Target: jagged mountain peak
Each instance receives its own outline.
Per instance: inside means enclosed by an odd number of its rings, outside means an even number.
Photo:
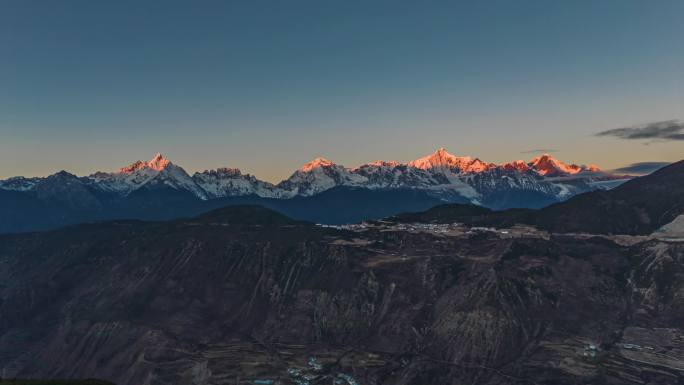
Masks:
[[[47,177],[50,178],[64,178],[73,179],[77,179],[79,178],[75,175],[65,170],[62,170],[58,172]]]
[[[145,167],[146,166],[146,162],[139,160],[127,166],[120,168],[118,172],[128,174],[134,172]]]
[[[510,171],[517,171],[524,172],[530,169],[528,163],[522,160],[516,160],[502,165],[503,168]]]
[[[157,171],[161,171],[171,164],[173,164],[160,153],[157,153],[152,159],[146,162],[139,160],[127,166],[119,169],[119,173],[130,174],[142,169],[149,169]]]
[[[448,152],[444,147],[441,147],[432,154],[422,158],[412,161],[407,164],[407,166],[425,170],[436,169],[443,169],[458,170],[459,172],[476,173],[488,170],[497,166],[492,163],[485,163],[478,158],[474,158],[469,156],[456,156]]]
[[[221,167],[214,170],[205,170],[199,174],[199,172],[194,175],[200,174],[220,176],[227,177],[238,177],[242,175],[240,168]]]
[[[303,165],[299,170],[305,172],[309,172],[315,169],[325,167],[331,167],[336,165],[336,164],[329,160],[325,158],[321,157],[318,157]]]
[[[282,190],[284,195],[289,196],[299,195],[308,196],[313,195],[337,186],[361,186],[367,182],[367,178],[341,165],[336,164],[329,160],[321,157],[317,157],[303,166],[292,174],[289,178],[280,182],[276,187]]]
[[[408,163],[377,161],[365,164],[355,168],[348,168],[322,157],[318,157],[305,164],[289,177],[276,185],[259,179],[249,174],[242,174],[239,169],[226,167],[195,173],[191,176],[181,167],[171,162],[160,153],[148,161],[137,161],[115,172],[98,172],[82,178],[71,175],[56,175],[49,180],[59,180],[66,184],[73,180],[95,190],[115,194],[124,197],[141,188],[147,189],[166,188],[189,191],[200,199],[209,199],[253,195],[271,198],[291,198],[297,196],[311,196],[339,186],[372,189],[415,189],[427,191],[434,196],[447,200],[459,199],[496,208],[517,207],[550,203],[591,189],[609,189],[624,181],[625,177],[603,173],[595,166],[580,166],[559,161],[548,154],[541,155],[528,162],[519,160],[499,165],[468,156],[455,156],[442,147],[429,155]],[[0,181],[0,190],[35,191],[40,182],[48,178],[24,179]]]
[[[567,164],[558,160],[546,152],[544,155],[536,157],[529,162],[529,166],[533,169],[537,171],[540,175],[549,176],[561,174],[568,174],[573,175],[583,171],[582,167],[575,164]]]
[[[377,160],[366,164],[364,164],[356,168],[357,170],[366,167],[387,167],[391,168],[396,167],[401,165],[401,163],[397,161],[387,161]]]
[[[192,177],[193,181],[206,192],[208,198],[218,198],[232,196],[236,196],[257,195],[262,197],[277,198],[282,198],[281,192],[273,184],[258,179],[252,175],[248,174],[243,174],[239,168],[233,168],[223,167],[213,170],[206,170],[202,172],[196,172]]]
[[[161,153],[157,153],[150,161],[143,161],[139,160],[125,167],[121,168],[118,172],[106,173],[98,172],[89,176],[90,183],[93,183],[103,190],[126,195],[144,186],[150,188],[162,186],[189,191],[198,197],[203,199],[207,197],[204,190],[196,184],[183,168],[174,164],[166,158]]]
[[[545,162],[550,162],[563,163],[556,159],[555,157],[548,153],[542,153],[544,154],[534,157],[530,162],[528,162],[533,164]]]
[[[151,160],[147,162],[148,167],[149,167],[158,171],[160,171],[166,168],[171,163],[168,159],[164,158],[162,154],[161,153],[157,153]]]
[[[427,169],[444,167],[448,168],[455,167],[464,163],[470,162],[472,159],[469,157],[458,157],[448,152],[444,147],[441,147],[433,153],[424,157],[415,160],[408,163],[408,166],[425,170]]]

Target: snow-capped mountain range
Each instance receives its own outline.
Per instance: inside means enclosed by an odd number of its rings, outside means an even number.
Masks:
[[[346,187],[372,189],[414,189],[423,190],[445,201],[463,201],[495,208],[538,206],[566,199],[581,192],[614,187],[627,178],[604,172],[594,165],[584,166],[563,163],[546,153],[527,162],[520,160],[503,164],[486,163],[477,158],[454,156],[441,147],[431,155],[406,163],[378,161],[351,168],[336,164],[324,158],[317,158],[299,168],[287,179],[277,184],[265,182],[231,167],[194,173],[191,177],[184,169],[158,154],[149,161],[137,161],[114,172],[97,172],[89,176],[77,177],[64,171],[45,178],[33,178],[15,177],[0,181],[0,189],[27,192],[44,191],[46,184],[53,186],[63,184],[60,189],[75,185],[122,197],[143,189],[167,188],[190,193],[201,200],[252,195],[268,198],[286,199],[301,196],[312,196],[336,187]],[[538,203],[523,203],[532,200]]]

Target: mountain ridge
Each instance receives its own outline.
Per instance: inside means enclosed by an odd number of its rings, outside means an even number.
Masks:
[[[268,183],[234,168],[222,168],[189,174],[182,168],[158,153],[150,161],[136,161],[114,172],[97,172],[81,178],[64,170],[44,178],[30,178],[14,177],[0,182],[0,191],[15,193],[2,195],[8,201],[0,206],[0,232],[10,232],[48,229],[74,223],[112,219],[171,219],[190,214],[197,214],[222,205],[241,203],[261,204],[279,209],[296,218],[331,224],[382,218],[407,211],[422,210],[444,203],[470,203],[498,210],[512,208],[540,208],[588,191],[610,188],[624,181],[623,177],[598,171],[594,168],[566,164],[544,155],[544,162],[518,161],[501,165],[483,162],[476,158],[454,156],[441,147],[432,155],[407,163],[377,161],[354,168],[348,168],[321,157],[307,163],[278,184]]]
[[[489,184],[502,181],[517,189],[532,189],[565,198],[568,189],[575,189],[574,193],[586,191],[592,188],[576,181],[587,181],[591,182],[627,179],[622,175],[615,175],[602,171],[595,166],[582,166],[564,163],[546,154],[526,162],[521,160],[500,164],[483,162],[478,158],[451,155],[445,148],[440,148],[434,153],[407,163],[381,161],[371,162],[352,168],[337,164],[323,157],[318,157],[299,168],[289,177],[276,184],[261,180],[249,174],[242,174],[239,169],[226,167],[189,174],[183,169],[158,153],[149,161],[138,160],[114,172],[97,172],[78,178],[84,183],[100,190],[124,196],[139,188],[156,184],[189,191],[202,200],[214,198],[255,194],[263,197],[276,198],[291,198],[298,195],[307,196],[314,195],[336,186],[348,186],[370,188],[414,188],[432,190],[435,195],[447,196],[457,194],[470,199],[473,203],[481,204],[483,194],[474,185],[473,179],[490,178]],[[32,191],[49,177],[26,178],[18,176],[0,180],[0,189],[19,191]],[[561,182],[548,180],[547,177],[566,177],[571,179]]]
[[[555,203],[538,210],[517,210],[493,211],[474,206],[448,204],[434,207],[424,212],[400,214],[391,219],[402,222],[414,222],[442,223],[461,222],[473,225],[501,227],[521,223],[537,226],[548,231],[562,233],[620,234],[641,235],[648,235],[674,221],[684,215],[684,160],[659,169],[651,174],[633,179],[613,189],[605,191],[592,191],[577,195],[563,202]]]

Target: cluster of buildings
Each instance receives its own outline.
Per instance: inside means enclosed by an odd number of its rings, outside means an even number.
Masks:
[[[381,221],[374,221],[372,222],[364,222],[355,224],[335,225],[331,225],[317,224],[321,227],[358,232],[373,229],[385,231],[425,232],[435,234],[443,234],[455,236],[483,233],[489,233],[496,234],[502,237],[520,237],[535,230],[533,229],[515,227],[511,229],[498,229],[491,227],[479,227],[477,226],[469,227],[464,224],[460,223],[401,223]]]

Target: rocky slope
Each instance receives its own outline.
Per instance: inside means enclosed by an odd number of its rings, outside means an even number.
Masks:
[[[124,221],[78,226],[45,233],[0,236],[0,366],[9,376],[52,377],[99,377],[124,385],[191,384],[445,384],[674,384],[684,382],[682,319],[684,283],[681,244],[656,240],[621,242],[595,237],[552,236],[540,231],[500,232],[446,232],[439,230],[410,231],[397,225],[339,230],[298,222],[258,206],[221,209],[196,218],[162,223]]]

